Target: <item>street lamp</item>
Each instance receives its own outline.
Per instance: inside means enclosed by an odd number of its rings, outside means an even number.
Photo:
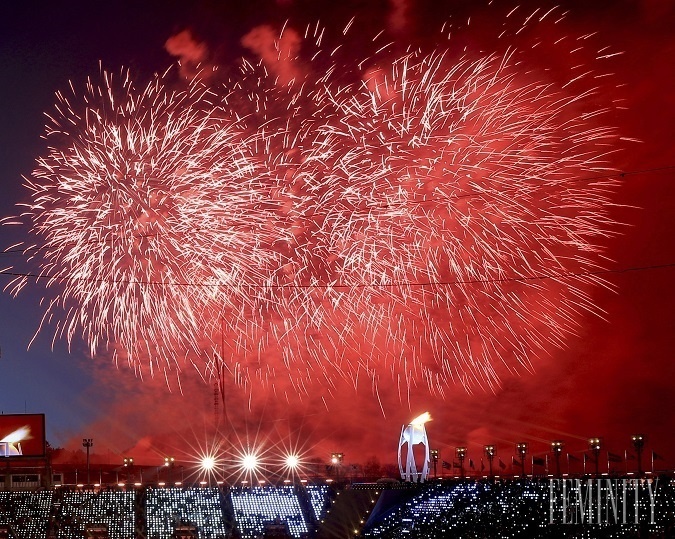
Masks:
[[[464,475],[464,462],[466,455],[467,451],[466,447],[461,446],[455,448],[455,455],[458,460],[459,460],[460,466],[460,474],[463,479]]]
[[[556,463],[556,473],[558,477],[561,477],[560,462],[560,456],[564,446],[564,442],[560,440],[556,440],[551,443],[551,449],[554,455]]]
[[[645,436],[641,434],[633,434],[631,438],[633,446],[635,449],[637,454],[638,468],[638,475],[641,476],[642,474],[642,465],[641,461],[642,453],[645,443]]]
[[[588,439],[589,448],[593,453],[595,457],[595,475],[599,477],[599,456],[602,445],[602,441],[600,437],[596,437]],[[585,472],[585,465],[584,470]]]
[[[525,467],[525,458],[529,448],[528,442],[520,442],[515,444],[515,449],[520,458],[521,467],[523,476],[526,476]]]
[[[437,475],[437,465],[439,458],[439,450],[437,449],[431,449],[430,452],[431,459],[433,463],[434,469],[434,476],[436,479]]]
[[[93,445],[93,439],[89,438],[84,438],[82,444],[86,449],[86,454],[87,476],[87,485],[90,485],[90,449]]]
[[[485,445],[484,448],[484,452],[488,460],[489,464],[489,473],[490,477],[493,477],[493,460],[496,452],[495,447],[494,445]]]

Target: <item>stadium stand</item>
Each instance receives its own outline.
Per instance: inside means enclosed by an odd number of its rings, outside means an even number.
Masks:
[[[20,491],[16,492],[8,491],[0,491],[0,524],[11,526],[19,539],[32,539],[46,536],[53,493],[50,489],[43,491]]]
[[[56,535],[57,539],[80,539],[84,536],[87,525],[94,524],[99,524],[107,526],[110,539],[135,539],[135,518],[134,511],[135,491],[104,490],[96,491],[61,491],[60,501],[58,496],[54,499],[56,511],[55,520]]]
[[[329,494],[330,488],[326,485],[309,485],[305,488],[312,510],[313,519],[318,521],[322,519],[329,504]]]
[[[147,537],[151,539],[169,539],[174,537],[173,533],[177,526],[193,525],[197,528],[200,539],[220,539],[228,536],[228,532],[221,502],[221,491],[217,488],[186,488],[148,489],[146,495],[146,515]]]
[[[432,539],[450,537],[493,538],[574,538],[645,537],[662,539],[675,536],[675,481],[666,476],[653,480],[652,491],[643,490],[633,498],[640,511],[640,522],[598,524],[550,523],[550,481],[544,478],[509,480],[440,480],[418,485],[407,483],[365,483],[339,487],[324,484],[244,487],[208,487],[113,489],[60,488],[34,491],[0,491],[0,537],[20,539],[167,539],[245,539],[263,537],[293,537],[299,539],[343,539],[347,537]],[[607,515],[609,497],[589,501],[591,513]],[[625,479],[646,486],[649,480]],[[650,501],[656,501],[655,514],[650,514]]]
[[[301,507],[299,499],[293,486],[284,486],[282,487],[244,487],[231,489],[230,494],[238,529],[242,539],[252,539],[263,535],[267,524],[286,523],[291,536],[297,538],[309,534],[309,527]]]

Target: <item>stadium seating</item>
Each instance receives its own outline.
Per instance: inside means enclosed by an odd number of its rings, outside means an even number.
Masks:
[[[551,482],[547,479],[481,481],[465,480],[434,481],[419,485],[402,485],[361,484],[342,490],[322,484],[301,486],[209,487],[114,489],[97,490],[60,488],[34,491],[0,491],[0,530],[20,539],[81,539],[88,536],[110,539],[172,539],[186,537],[205,539],[283,537],[287,534],[295,538],[363,536],[371,538],[398,537],[429,539],[451,537],[501,538],[608,537],[642,536],[645,529],[655,537],[670,537],[675,527],[675,480],[663,477],[655,492],[657,512],[655,523],[649,524],[650,513],[649,498],[643,491],[640,498],[640,525],[618,523],[596,527],[565,523],[553,526],[549,521]]]
[[[10,524],[20,539],[33,539],[46,536],[53,492],[49,490],[44,491],[22,492],[0,491],[0,524]]]
[[[313,516],[315,520],[322,520],[329,502],[329,487],[326,485],[307,485],[306,490],[313,512]]]
[[[298,497],[295,491],[295,487],[289,486],[281,487],[264,487],[238,488],[232,489],[230,493],[236,521],[241,537],[245,539],[257,537],[263,534],[266,525],[278,521],[287,524],[290,534],[294,537],[298,537],[309,532],[308,524],[303,514]]]
[[[56,513],[56,526],[58,539],[82,539],[87,524],[104,524],[108,526],[110,539],[135,539],[135,526],[134,509],[135,491],[104,490],[98,491],[76,491],[63,491]]]
[[[147,537],[154,539],[171,539],[175,526],[183,524],[192,524],[198,529],[200,539],[217,539],[228,536],[221,501],[221,494],[218,488],[184,488],[148,489],[146,499],[146,515]]]

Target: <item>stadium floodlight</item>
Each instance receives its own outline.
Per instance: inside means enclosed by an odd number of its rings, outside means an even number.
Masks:
[[[437,449],[430,449],[430,453],[431,459],[433,463],[434,469],[434,477],[437,477],[437,465],[439,458],[439,450]]]
[[[588,439],[589,448],[594,455],[595,461],[595,473],[596,477],[599,477],[599,457],[602,446],[602,439],[598,437],[594,437]],[[586,471],[586,458],[584,458],[584,474]]]
[[[87,485],[91,485],[90,478],[90,449],[93,445],[93,439],[89,438],[83,438],[82,444],[86,449],[86,455],[87,477]]]
[[[130,457],[125,457],[123,460],[123,466],[127,469],[126,472],[126,481],[129,482],[130,478],[130,469],[133,465],[134,461],[134,459]]]
[[[527,476],[525,469],[525,457],[529,450],[529,446],[528,442],[519,442],[515,444],[515,448],[516,452],[519,456],[520,460],[520,465],[522,472],[523,476]]]
[[[561,440],[554,440],[551,444],[551,449],[554,455],[556,463],[556,473],[558,477],[561,477],[560,460],[560,456],[564,447],[564,442]]]
[[[296,469],[299,465],[300,464],[300,460],[298,456],[294,454],[290,454],[286,456],[285,463],[288,468],[292,470]]]
[[[642,469],[642,453],[645,443],[645,435],[641,434],[633,434],[631,437],[632,444],[637,453],[638,469],[638,475],[641,476],[643,472]]]
[[[172,480],[172,475],[173,469],[175,462],[175,458],[170,456],[166,456],[165,458],[164,456],[164,466],[169,468],[168,475],[168,480],[170,484]]]
[[[258,466],[258,459],[257,455],[252,453],[247,453],[249,454],[245,454],[241,460],[241,464],[244,469],[249,472],[252,472],[256,470]]]
[[[216,465],[216,461],[215,457],[211,456],[206,456],[201,459],[200,466],[203,471],[209,472],[214,469]]]
[[[489,467],[489,476],[494,478],[493,471],[493,460],[496,453],[496,449],[494,445],[488,444],[490,445],[484,445],[484,453],[488,459]]]
[[[464,463],[466,456],[467,452],[467,448],[464,446],[460,446],[455,448],[455,453],[456,457],[459,461],[460,467],[460,474],[463,479],[464,476]]]

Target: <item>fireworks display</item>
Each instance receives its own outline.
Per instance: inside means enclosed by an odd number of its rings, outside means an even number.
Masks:
[[[89,83],[84,93],[59,94],[55,113],[50,115],[46,135],[50,147],[26,183],[33,201],[26,206],[40,245],[41,271],[57,291],[44,316],[66,340],[85,339],[93,356],[107,352],[142,372],[179,370],[190,364],[206,378],[220,375],[250,391],[265,385],[286,396],[308,394],[317,383],[330,394],[337,378],[368,380],[374,390],[392,380],[402,398],[416,386],[442,396],[449,385],[492,389],[505,374],[530,371],[536,358],[563,346],[583,313],[594,311],[589,292],[597,283],[602,239],[613,231],[608,211],[616,181],[605,177],[619,135],[605,118],[610,111],[594,104],[593,72],[561,82],[523,67],[518,50],[459,57],[443,47],[432,52],[382,53],[348,70],[314,64],[295,79],[244,61],[240,77],[221,85],[195,80],[175,91],[167,73],[139,86],[125,73],[102,73],[101,84]]]

